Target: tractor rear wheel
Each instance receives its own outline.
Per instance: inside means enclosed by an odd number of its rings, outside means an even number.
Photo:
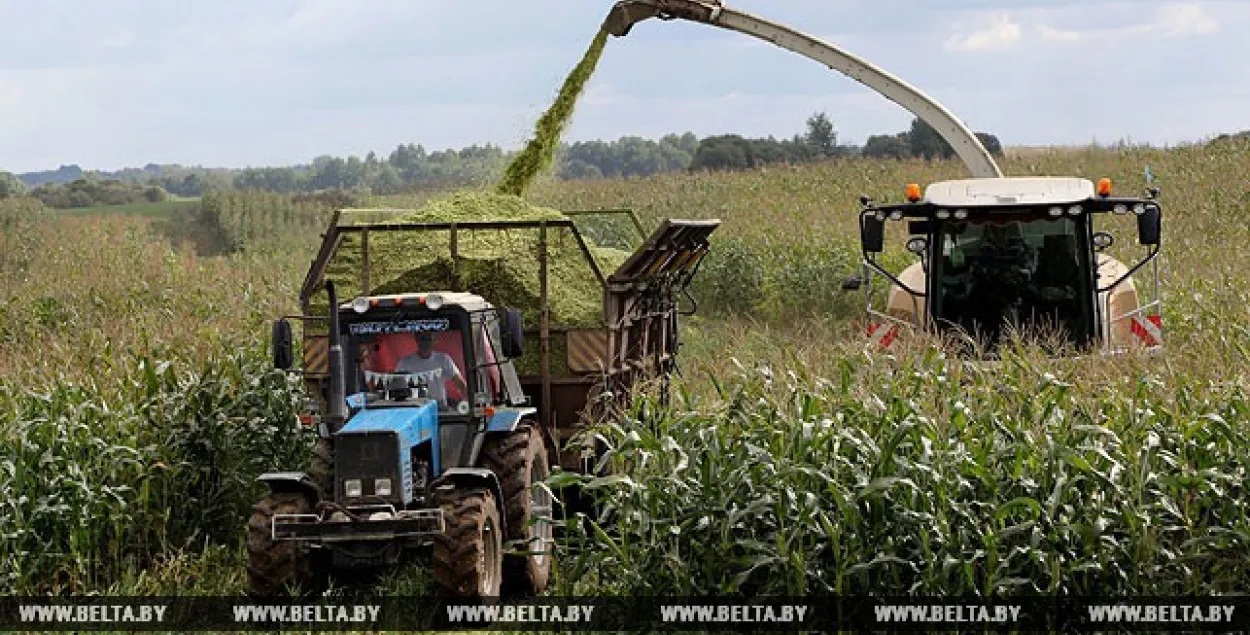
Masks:
[[[312,513],[311,503],[304,494],[292,493],[275,493],[267,496],[255,505],[247,526],[248,578],[248,594],[255,597],[273,597],[284,595],[287,588],[292,587],[308,590],[313,579],[312,559],[306,546],[294,541],[273,541],[272,536],[272,522],[275,514],[301,514]]]
[[[506,540],[518,545],[527,555],[514,554],[505,556],[504,568],[505,584],[509,591],[527,595],[540,593],[547,588],[552,564],[552,520],[553,498],[550,491],[544,487],[534,485],[546,480],[550,474],[547,449],[536,425],[525,425],[510,433],[493,438],[484,450],[483,459],[484,466],[492,470],[499,480],[503,498],[507,530]]]
[[[455,597],[499,597],[502,580],[502,560],[503,538],[500,529],[500,517],[494,496],[486,489],[456,489],[445,492],[438,492],[437,499],[443,510],[446,527],[444,533],[434,536],[433,561],[433,575],[444,593]]]

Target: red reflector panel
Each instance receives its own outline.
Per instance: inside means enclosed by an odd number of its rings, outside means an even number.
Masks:
[[[887,348],[894,342],[898,335],[898,330],[897,326],[879,323],[870,323],[867,328],[867,336],[870,341],[877,344],[883,348]]]
[[[1132,318],[1131,327],[1131,331],[1135,335],[1148,347],[1158,346],[1162,344],[1162,328],[1161,315],[1155,315],[1145,316],[1137,315]]]

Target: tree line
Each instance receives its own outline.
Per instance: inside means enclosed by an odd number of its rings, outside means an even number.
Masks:
[[[70,182],[60,184],[46,183],[29,191],[28,195],[39,199],[45,206],[60,209],[79,208],[108,205],[122,205],[138,203],[155,203],[167,200],[169,194],[158,185],[145,185],[138,183],[115,180],[102,180],[82,178]]]
[[[477,185],[495,181],[513,154],[493,145],[475,145],[456,150],[429,151],[421,144],[401,144],[385,157],[370,151],[364,158],[320,156],[308,164],[277,167],[251,167],[239,170],[154,164],[112,172],[86,172],[75,166],[64,166],[54,171],[23,174],[14,179],[0,172],[0,197],[30,186],[60,207],[70,199],[79,204],[90,194],[94,201],[118,199],[120,190],[116,185],[98,186],[99,193],[81,184],[62,191],[54,183],[79,181],[135,184],[178,196],[197,197],[210,190],[236,189],[295,194],[341,190],[384,195],[426,189]],[[561,179],[625,178],[681,171],[738,170],[779,163],[797,164],[843,157],[896,158],[953,158],[954,150],[931,127],[917,119],[906,132],[871,136],[863,147],[840,145],[834,123],[823,111],[807,118],[805,131],[788,139],[744,137],[732,134],[700,138],[692,133],[666,135],[657,140],[628,135],[615,141],[585,141],[562,145],[555,172]],[[1001,154],[1003,148],[994,134],[978,133],[984,145],[994,154]],[[138,190],[142,197],[156,196],[155,190]]]

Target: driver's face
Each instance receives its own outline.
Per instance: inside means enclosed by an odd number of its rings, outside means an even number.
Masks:
[[[432,351],[433,338],[428,335],[418,335],[417,337],[418,353],[423,357],[428,357]]]

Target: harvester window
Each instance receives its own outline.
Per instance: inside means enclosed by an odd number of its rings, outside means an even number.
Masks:
[[[933,266],[933,312],[939,323],[960,328],[991,346],[996,343],[1006,325],[1036,332],[1059,333],[1064,341],[1083,342],[1088,335],[1091,323],[1087,260],[1082,251],[1088,249],[1084,236],[1084,220],[1071,218],[1043,218],[1021,219],[1017,215],[1008,221],[956,222],[946,223],[941,227],[939,256]]]

